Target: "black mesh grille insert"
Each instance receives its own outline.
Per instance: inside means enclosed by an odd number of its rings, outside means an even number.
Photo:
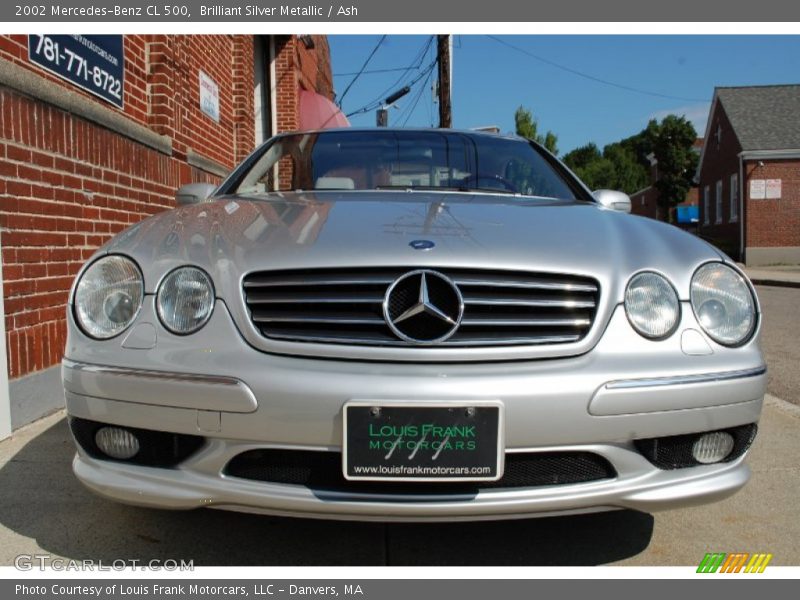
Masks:
[[[660,469],[670,470],[700,465],[693,457],[692,452],[693,445],[704,432],[658,438],[637,440],[634,442],[636,447],[649,461]],[[730,462],[737,459],[745,453],[755,439],[757,428],[757,424],[750,424],[727,429],[719,430],[731,435],[734,440],[733,451],[722,462]]]
[[[458,268],[430,268],[426,279],[431,302],[451,318],[457,315],[459,306],[450,284],[430,272],[443,275],[454,284],[462,296],[464,308],[460,327],[441,345],[461,347],[576,343],[590,331],[600,297],[599,283],[591,277],[562,274]],[[244,277],[243,293],[253,323],[264,337],[299,342],[368,345],[406,345],[414,343],[396,336],[384,319],[383,304],[388,289],[400,278],[418,271],[414,268],[374,268],[325,269],[253,272]],[[419,298],[421,276],[412,275],[399,283],[389,296],[388,308],[391,316],[397,318]],[[435,340],[452,330],[446,322],[424,316],[419,319],[405,321],[410,330],[404,333],[418,341]]]
[[[98,447],[95,441],[95,435],[100,428],[108,426],[115,427],[119,426],[106,424],[80,418],[70,417],[69,422],[70,428],[76,441],[87,454],[93,458],[148,466],[169,468],[178,465],[201,447],[204,442],[204,438],[200,436],[164,432],[128,427],[122,427],[136,436],[140,444],[140,450],[133,458],[125,460],[114,459],[103,453]]]
[[[336,452],[259,449],[245,452],[234,457],[226,467],[224,474],[235,477],[273,483],[303,485],[315,490],[380,494],[474,494],[483,489],[519,488],[580,483],[612,478],[616,476],[616,472],[608,461],[596,454],[585,452],[560,452],[507,454],[505,460],[505,472],[500,480],[493,482],[438,483],[422,482],[372,482],[348,481],[342,476],[341,454]]]

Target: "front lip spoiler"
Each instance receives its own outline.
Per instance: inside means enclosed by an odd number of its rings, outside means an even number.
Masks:
[[[724,499],[738,491],[749,479],[750,471],[742,458],[731,464],[694,467],[688,470],[656,471],[647,476],[544,488],[484,493],[468,500],[456,496],[438,502],[410,501],[397,502],[390,499],[346,496],[336,499],[321,500],[306,486],[270,484],[181,469],[173,470],[134,466],[92,459],[78,451],[73,462],[73,471],[83,484],[99,495],[129,504],[170,509],[191,509],[205,507],[297,517],[374,521],[448,521],[516,518],[592,512],[625,508],[648,512],[699,505]]]
[[[766,374],[767,370],[766,366],[762,366],[756,368],[741,370],[692,375],[674,376],[670,377],[641,379],[621,380],[613,381],[606,384],[606,389],[619,389],[648,388],[686,384],[711,383],[760,376]]]

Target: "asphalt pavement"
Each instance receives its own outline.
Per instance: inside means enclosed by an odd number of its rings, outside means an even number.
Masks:
[[[761,342],[768,369],[768,392],[796,405],[800,405],[800,288],[757,285],[756,287],[763,315],[763,321]]]

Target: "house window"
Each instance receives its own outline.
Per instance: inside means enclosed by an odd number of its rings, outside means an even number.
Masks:
[[[730,180],[730,211],[729,209],[730,218],[729,222],[737,222],[739,217],[738,210],[738,174],[732,174]]]
[[[722,217],[722,181],[720,180],[716,182],[715,212],[715,224],[721,224],[723,220]]]
[[[706,226],[710,223],[710,190],[709,186],[705,186],[703,196],[703,214],[704,212],[703,221]]]

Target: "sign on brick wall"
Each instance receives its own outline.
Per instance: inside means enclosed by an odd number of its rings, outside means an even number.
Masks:
[[[123,107],[124,78],[123,35],[68,35],[30,34],[28,38],[29,60],[61,78],[121,108]]]
[[[766,179],[766,199],[781,199],[782,183],[782,179]]]
[[[214,80],[201,70],[199,73],[200,102],[201,111],[218,123],[220,118],[219,111],[219,87]]]
[[[750,181],[750,199],[756,200],[759,199],[766,199],[766,180],[760,179],[754,179]]]

